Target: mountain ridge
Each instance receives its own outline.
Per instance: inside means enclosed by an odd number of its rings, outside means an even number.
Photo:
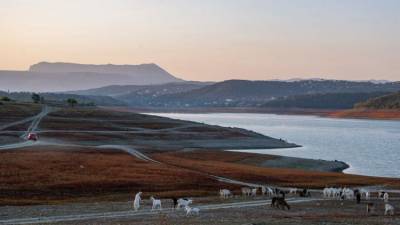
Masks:
[[[41,62],[30,66],[29,71],[24,71],[0,70],[0,89],[15,91],[53,92],[69,91],[96,88],[111,85],[123,85],[127,84],[136,85],[145,85],[162,84],[174,82],[183,82],[183,80],[174,76],[156,64],[152,63],[148,64],[132,65],[116,65],[108,64],[102,65],[86,64],[64,63],[55,63]]]

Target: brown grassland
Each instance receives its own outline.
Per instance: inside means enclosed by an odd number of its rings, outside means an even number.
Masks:
[[[246,165],[245,161],[251,159],[251,154],[232,153],[226,152],[217,153],[213,152],[200,152],[193,155],[190,153],[172,152],[174,153],[153,154],[152,157],[157,160],[165,163],[183,168],[190,168],[202,172],[249,182],[257,182],[285,186],[290,186],[312,188],[322,188],[326,186],[338,186],[381,185],[386,185],[394,187],[400,187],[400,180],[396,179],[371,177],[329,172],[313,172],[295,169],[269,168],[265,168],[252,165]]]
[[[190,193],[195,196],[214,195],[217,189],[224,186],[207,176],[188,170],[162,164],[145,162],[127,154],[116,150],[55,147],[32,147],[28,150],[6,151],[0,153],[0,205],[13,204],[56,203],[60,201],[106,196],[116,197],[121,194],[125,200],[134,193],[141,190],[145,190],[147,195],[154,193],[161,197],[180,196]]]
[[[114,200],[127,201],[138,191],[143,191],[146,197],[152,194],[162,198],[174,196],[216,196],[220,188],[228,188],[238,193],[241,186],[222,183],[209,176],[216,175],[247,182],[262,183],[273,185],[315,188],[321,188],[327,185],[332,186],[386,185],[392,187],[400,187],[400,179],[380,178],[337,173],[315,172],[295,169],[267,168],[258,166],[261,162],[276,158],[275,156],[202,149],[190,151],[180,145],[158,150],[154,144],[163,140],[162,145],[172,141],[202,139],[206,142],[210,139],[222,140],[230,142],[239,136],[248,136],[258,138],[258,134],[240,130],[217,127],[132,113],[108,111],[90,108],[81,109],[61,109],[44,117],[39,126],[40,141],[55,141],[55,144],[46,146],[40,145],[16,149],[0,151],[0,205],[12,205],[58,203],[91,199]],[[154,145],[132,146],[162,163],[146,162],[119,150],[90,147],[85,147],[85,141],[92,145],[103,145],[116,143],[122,145],[135,142],[145,140]],[[7,107],[0,107],[0,115],[8,119],[8,123],[31,116],[40,111],[40,105],[25,104]],[[114,130],[123,131],[127,129],[139,129],[139,133],[109,132]],[[56,145],[58,143],[77,143],[76,147]],[[104,131],[104,133],[92,133],[78,132],[83,130]],[[1,137],[8,140],[12,137],[5,133]],[[12,128],[19,131],[25,126]],[[63,133],[62,130],[72,130],[68,133]],[[55,132],[51,130],[61,130],[61,132]]]
[[[333,112],[328,114],[328,116],[339,118],[351,118],[372,119],[400,119],[400,110],[382,110],[362,109],[350,109],[352,110],[348,110]]]

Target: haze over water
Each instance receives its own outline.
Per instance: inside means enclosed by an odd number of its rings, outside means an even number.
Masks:
[[[272,137],[285,139],[285,140],[304,146],[300,148],[286,149],[258,150],[245,150],[250,152],[272,154],[306,158],[332,160],[340,160],[350,164],[351,167],[344,172],[350,173],[374,176],[400,177],[400,121],[363,120],[326,118],[311,116],[295,116],[287,115],[226,113],[204,114],[186,114],[164,113],[162,114],[154,114],[174,118],[202,122],[210,124],[243,128],[255,131]]]

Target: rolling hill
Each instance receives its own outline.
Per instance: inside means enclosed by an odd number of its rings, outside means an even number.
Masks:
[[[370,82],[341,81],[333,80],[305,80],[292,82],[280,81],[258,81],[236,80],[228,80],[189,91],[180,93],[163,95],[157,98],[152,101],[153,106],[182,107],[186,107],[233,106],[240,107],[257,106],[261,106],[270,101],[289,96],[307,95],[331,93],[362,93],[385,92],[394,92],[400,90],[400,82],[395,82],[379,84]]]
[[[263,107],[276,108],[291,108],[314,109],[348,109],[354,107],[355,104],[369,99],[387,94],[389,94],[385,92],[373,92],[369,93],[324,93],[305,95],[300,95],[284,97],[278,98],[274,100],[268,102],[263,105]]]
[[[189,91],[207,86],[213,83],[209,82],[183,81],[185,82],[168,83],[164,84],[148,85],[112,85],[103,87],[84,90],[70,91],[65,93],[68,93],[82,95],[92,95],[111,96],[115,96],[115,97],[119,96],[123,98],[129,98],[133,94],[140,93],[140,95],[152,95],[159,96],[161,95],[179,93]]]

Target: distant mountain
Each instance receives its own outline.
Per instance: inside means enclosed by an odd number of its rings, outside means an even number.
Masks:
[[[79,90],[83,89],[96,88],[109,85],[142,85],[161,84],[175,82],[181,82],[182,80],[175,77],[157,65],[155,64],[127,65],[91,65],[67,63],[55,63],[41,62],[30,67],[29,71],[0,71],[0,89],[6,90],[17,91],[51,92],[62,91]]]
[[[394,93],[378,97],[372,98],[364,102],[360,103],[356,105],[356,108],[360,109],[364,108],[365,109],[393,109],[400,110],[400,92],[395,92],[397,93]]]
[[[341,81],[337,80],[304,80],[291,82],[279,81],[259,81],[237,80],[229,80],[186,92],[161,96],[153,100],[153,105],[172,107],[190,107],[194,106],[198,107],[209,106],[260,106],[277,98],[288,96],[305,95],[328,93],[360,93],[383,92],[394,92],[400,90],[400,82],[396,82],[380,84],[369,82]]]

